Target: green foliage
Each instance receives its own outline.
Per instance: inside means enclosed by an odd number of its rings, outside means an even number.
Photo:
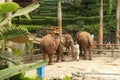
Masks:
[[[24,15],[34,10],[39,7],[39,3],[37,2],[35,2],[30,5],[22,9],[17,11],[17,12],[12,15],[12,17],[14,17]]]
[[[3,80],[18,74],[21,73],[25,73],[23,72],[27,71],[31,69],[35,69],[46,65],[47,63],[47,61],[45,61],[36,63],[25,64],[17,66],[10,67],[2,70],[0,72],[1,76],[0,74],[0,80]]]
[[[29,33],[27,30],[27,29],[20,27],[7,27],[9,28],[4,28],[0,29],[0,40],[4,39],[8,39],[18,36],[28,35]],[[10,36],[10,34],[11,34],[11,35]]]
[[[62,80],[72,80],[70,76],[64,76],[66,77]]]
[[[39,3],[37,2],[35,2],[30,5],[24,8],[18,10],[18,7],[17,9],[16,7],[17,11],[10,16],[11,18],[24,15],[28,18],[30,18],[27,14],[32,11],[38,7],[39,7]],[[7,18],[4,19],[3,17],[0,22],[0,26],[3,26],[9,22],[9,19]],[[2,8],[6,10],[9,11],[12,9],[10,8],[6,9],[6,7],[4,8]],[[3,9],[3,12],[0,13],[5,13],[5,12]],[[10,4],[5,3],[6,4],[9,5],[11,4],[9,3]],[[14,6],[12,3],[11,6],[8,7],[12,7],[12,4]],[[3,3],[0,4],[5,4]],[[17,3],[16,4],[17,6]],[[13,11],[11,11],[11,12],[12,12]],[[1,17],[1,16],[0,15],[0,17]]]
[[[7,13],[8,12],[16,12],[19,8],[20,10],[20,7],[17,3],[13,2],[8,2],[0,4],[0,15],[3,14]]]
[[[91,33],[92,34],[96,35],[97,36],[98,35],[99,25],[97,24],[93,25],[84,25],[83,29],[82,27],[80,31],[86,31]]]
[[[45,26],[33,25],[19,25],[20,27],[25,28],[30,32],[33,33],[35,32],[37,28],[41,28]]]
[[[22,73],[15,75],[9,78],[9,80],[17,80],[15,79],[20,80],[24,77],[24,74]]]

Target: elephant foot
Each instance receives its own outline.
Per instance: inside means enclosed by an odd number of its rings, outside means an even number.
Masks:
[[[90,57],[89,60],[92,60]]]
[[[60,60],[63,62],[66,60],[64,59]]]
[[[79,59],[76,59],[76,61],[79,61]]]
[[[55,63],[48,63],[48,65],[53,65]]]
[[[87,58],[83,58],[83,60],[87,60]]]
[[[57,63],[58,61],[58,63],[62,61],[58,60],[56,60]]]
[[[84,56],[81,52],[79,56],[81,57]]]

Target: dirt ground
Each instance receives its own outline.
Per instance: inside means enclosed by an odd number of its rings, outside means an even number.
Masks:
[[[71,73],[75,72],[79,71],[77,72],[90,73],[88,72],[93,73],[105,73],[116,74],[120,74],[120,55],[119,53],[115,53],[113,58],[112,56],[111,58],[111,54],[110,53],[107,53],[103,54],[94,54],[93,56],[93,60],[89,61],[91,60],[83,60],[81,57],[79,61],[71,61],[71,57],[65,56],[66,60],[65,62],[54,63],[53,65],[47,65],[45,68],[45,77],[48,78],[59,76],[71,75]],[[36,75],[36,70],[33,70],[26,72],[26,76],[30,75],[35,77],[37,74]]]

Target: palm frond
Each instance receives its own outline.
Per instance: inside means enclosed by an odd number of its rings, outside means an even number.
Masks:
[[[24,15],[34,10],[39,7],[40,3],[39,5],[39,2],[35,2],[30,5],[22,9],[17,11],[17,12],[12,15],[12,17],[14,17]]]
[[[0,72],[1,76],[0,74],[0,80],[3,80],[15,75],[19,74],[20,73],[24,73],[26,71],[33,69],[39,68],[47,65],[47,61],[42,61],[44,62],[39,62],[35,63],[25,64],[21,65],[8,68],[1,70]]]
[[[27,35],[29,34],[28,30],[24,28],[20,27],[10,27],[6,28],[1,28],[0,31],[0,40],[5,39],[9,39],[15,37]]]
[[[12,59],[13,56],[11,52],[5,51],[1,51],[0,54],[0,61],[8,61],[16,65],[20,64],[20,62],[16,60]]]
[[[18,10],[19,8],[20,10],[20,7],[17,3],[13,2],[7,2],[5,3],[1,3],[0,6],[0,15],[4,14],[8,12],[14,12]]]
[[[18,10],[18,8],[16,8],[14,10],[11,10],[11,7],[10,10],[9,9],[6,9],[7,7],[6,7],[8,5],[4,6],[4,8],[6,11],[2,12],[3,9],[1,9],[2,7],[0,7],[0,11],[2,15],[2,14],[10,11],[10,12],[16,11],[14,14],[12,14],[11,18],[16,17],[16,16],[22,16],[22,15],[25,15],[27,18],[30,19],[30,17],[28,16],[28,13],[32,11],[39,7],[40,4],[39,4],[39,2],[35,2],[26,7]],[[2,26],[6,24],[9,22],[9,19],[8,18],[6,18],[3,20],[3,19],[0,21],[0,26]],[[11,4],[11,6],[14,6],[15,7],[15,6]],[[16,9],[17,9],[17,12]],[[10,7],[10,6],[9,6]],[[27,16],[26,15],[27,15]]]

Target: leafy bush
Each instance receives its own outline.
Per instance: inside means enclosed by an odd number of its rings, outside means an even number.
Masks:
[[[70,76],[64,76],[66,77],[62,80],[72,80]]]
[[[37,28],[45,27],[44,26],[32,25],[18,25],[21,27],[26,28],[29,32],[34,33]]]
[[[78,24],[78,22],[82,22],[80,21],[84,22],[84,25],[90,25],[99,24],[99,16],[85,17],[79,17],[81,16],[77,17],[74,15],[64,15],[66,16],[63,16],[67,18],[62,18],[62,25],[65,26],[75,24],[79,25]],[[27,25],[58,25],[57,15],[56,17],[52,17],[46,16],[47,17],[41,16],[32,16],[32,18],[33,19],[29,20],[25,18],[22,18],[20,22],[20,24]],[[106,15],[108,16],[104,16],[104,23],[106,23],[110,20],[111,20],[115,19],[115,15]],[[13,21],[13,23],[17,24],[18,23],[16,18],[15,18],[11,21]]]

